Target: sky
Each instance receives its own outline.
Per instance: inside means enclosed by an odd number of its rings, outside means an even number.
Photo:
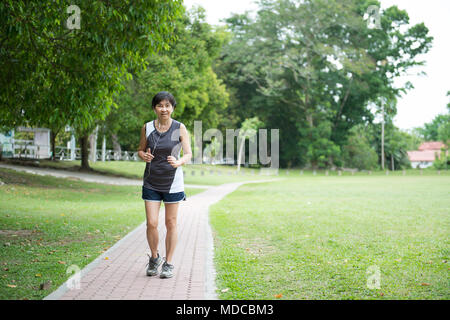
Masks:
[[[445,95],[450,89],[450,79],[448,75],[450,71],[450,0],[381,0],[381,9],[396,5],[401,9],[406,10],[410,18],[411,25],[423,22],[429,30],[430,35],[434,37],[432,48],[428,53],[419,58],[426,61],[425,66],[411,69],[408,75],[397,79],[394,85],[399,86],[408,81],[412,82],[415,88],[398,98],[397,109],[397,114],[394,120],[395,125],[402,129],[409,129],[422,126],[426,123],[431,122],[436,115],[446,113],[446,106],[449,102],[450,98]],[[242,13],[246,11],[255,12],[257,6],[253,0],[184,0],[185,6],[190,9],[193,5],[199,5],[205,8],[208,24],[223,25],[220,20],[228,17],[233,13]],[[423,70],[427,76],[420,76],[414,75]]]

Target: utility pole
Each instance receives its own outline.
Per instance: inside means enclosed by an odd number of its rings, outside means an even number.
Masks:
[[[381,97],[381,109],[382,113],[381,132],[381,165],[383,171],[384,169],[385,156],[384,151],[384,112],[384,97]],[[385,59],[381,61],[380,64],[383,68],[387,64],[387,60]]]
[[[384,169],[384,162],[385,158],[384,151],[384,103],[382,98],[381,103],[382,114],[381,127],[381,165],[383,171]]]

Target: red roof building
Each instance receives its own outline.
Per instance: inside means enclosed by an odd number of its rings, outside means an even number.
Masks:
[[[433,150],[440,151],[441,149],[442,148],[447,146],[443,143],[438,141],[432,141],[430,142],[424,142],[419,146],[418,150],[420,151]]]
[[[425,151],[409,151],[407,152],[409,160],[412,162],[433,162],[435,159],[435,152],[437,151],[432,151],[429,150]]]
[[[436,158],[436,157],[440,158],[441,148],[446,147],[445,143],[434,141],[429,142],[425,142],[420,145],[417,151],[408,151],[407,154],[413,168],[425,168],[431,166]]]

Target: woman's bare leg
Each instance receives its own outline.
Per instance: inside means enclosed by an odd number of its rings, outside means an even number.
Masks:
[[[152,257],[155,258],[158,256],[158,245],[159,241],[158,228],[158,223],[159,213],[161,202],[147,201],[143,201],[145,202],[145,206],[147,222],[147,228],[146,232],[147,236],[147,240],[151,251]]]
[[[169,203],[165,205],[165,223],[167,231],[165,243],[166,245],[166,259],[167,263],[172,264],[172,259],[175,249],[177,242],[177,216],[179,205],[179,203]]]

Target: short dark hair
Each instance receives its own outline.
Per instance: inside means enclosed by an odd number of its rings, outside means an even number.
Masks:
[[[164,100],[168,100],[170,102],[174,109],[175,109],[176,105],[176,101],[173,95],[169,92],[165,91],[160,91],[162,92],[159,92],[153,97],[152,102],[152,108],[154,109],[157,104]]]

